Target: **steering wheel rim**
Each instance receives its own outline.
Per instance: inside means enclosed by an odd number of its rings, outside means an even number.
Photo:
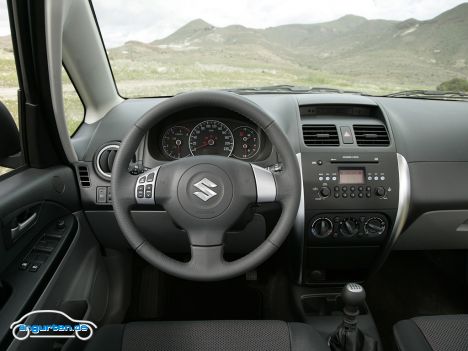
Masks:
[[[300,200],[300,170],[295,153],[282,130],[272,118],[257,105],[244,97],[232,93],[216,91],[202,91],[181,94],[164,101],[150,110],[137,121],[122,141],[113,166],[111,185],[114,211],[119,227],[132,248],[146,261],[166,273],[189,280],[210,281],[228,279],[239,275],[253,269],[265,261],[277,250],[287,237],[294,223]],[[177,223],[182,222],[191,242],[192,259],[188,262],[181,262],[166,255],[149,243],[139,231],[132,219],[130,211],[138,202],[137,193],[138,181],[142,176],[136,177],[128,174],[128,165],[143,137],[152,126],[167,117],[182,110],[200,106],[224,108],[240,114],[259,126],[267,135],[279,154],[282,164],[282,171],[273,173],[244,161],[216,156],[197,156],[167,163],[151,171],[155,173],[153,192],[155,201],[159,201]],[[246,255],[234,261],[223,261],[223,242],[217,242],[219,235],[222,239],[227,228],[220,228],[236,220],[231,217],[239,215],[241,206],[251,201],[256,202],[280,202],[282,209],[280,217],[275,227],[262,244]],[[218,182],[223,184],[223,193],[209,211],[204,203],[192,205],[193,199],[183,199],[184,195],[191,196],[194,182],[199,180],[204,174],[208,174]],[[263,186],[274,179],[275,196],[264,192]],[[213,224],[219,223],[219,230],[225,231],[208,236]],[[236,194],[244,187],[238,182],[245,182],[247,189],[240,195]],[[177,204],[187,207],[184,212],[178,212]],[[250,168],[251,179],[247,175],[247,164]],[[223,201],[224,196],[231,196],[230,201]],[[207,212],[215,217],[205,219]],[[239,180],[239,174],[244,174],[243,180]],[[243,204],[234,206],[238,201]],[[243,170],[235,175],[236,170]],[[190,217],[196,218],[192,223]],[[252,178],[255,183],[252,189]]]

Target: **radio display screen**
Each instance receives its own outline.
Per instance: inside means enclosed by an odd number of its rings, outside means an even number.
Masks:
[[[345,168],[347,169],[340,169],[338,170],[339,174],[339,183],[342,184],[348,185],[349,184],[364,184],[365,180],[365,172],[363,168],[359,168],[353,169]]]

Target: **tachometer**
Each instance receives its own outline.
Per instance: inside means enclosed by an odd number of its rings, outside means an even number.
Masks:
[[[259,135],[253,128],[246,126],[242,126],[237,128],[233,131],[235,143],[235,147],[233,153],[234,156],[241,159],[249,159],[253,157],[258,153],[260,146],[260,140]]]
[[[234,139],[231,130],[222,122],[215,120],[206,120],[195,126],[190,134],[189,141],[190,152],[195,156],[200,155],[213,155],[230,156],[234,147]]]
[[[190,131],[188,128],[181,126],[174,126],[166,130],[162,138],[162,147],[165,154],[169,157],[173,159],[178,159],[186,157],[191,155],[189,144],[189,139]]]

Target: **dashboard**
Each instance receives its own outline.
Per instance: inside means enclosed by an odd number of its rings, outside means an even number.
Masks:
[[[192,156],[211,155],[230,157],[253,162],[265,159],[271,152],[271,144],[262,130],[246,118],[231,111],[215,109],[197,108],[199,109],[191,109],[169,117],[165,120],[152,128],[148,135],[148,149],[153,159],[164,161],[170,161]]]
[[[303,198],[290,241],[293,252],[291,258],[298,281],[307,284],[361,280],[372,270],[378,269],[390,250],[451,249],[468,248],[466,237],[468,218],[468,137],[467,102],[432,101],[428,100],[359,96],[351,94],[257,94],[245,96],[271,116],[286,135],[298,158],[302,171]],[[245,117],[231,111],[200,107],[188,109],[167,117],[152,128],[142,141],[135,155],[135,162],[146,169],[181,158],[202,155],[216,155],[236,158],[272,169],[281,163],[275,148],[262,130]],[[96,156],[110,143],[118,144],[137,120],[149,110],[166,99],[162,98],[147,99],[129,99],[117,106],[98,122],[82,126],[72,140],[79,161],[76,166],[78,176],[85,174],[85,181],[80,188],[83,205],[91,226],[104,247],[122,248],[126,245],[113,216],[109,195],[110,179],[102,179],[96,171]],[[185,252],[184,234],[161,209],[158,213],[158,230],[154,230],[154,221],[143,209],[135,215],[148,234],[167,252]],[[268,209],[262,205],[245,231],[233,233],[232,246],[226,248],[227,253],[246,253],[262,240],[276,222],[275,208]],[[106,160],[113,160],[117,147],[113,153],[106,153]]]

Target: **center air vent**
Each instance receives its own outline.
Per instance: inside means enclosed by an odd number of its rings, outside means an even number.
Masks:
[[[339,139],[337,129],[335,125],[302,125],[304,143],[308,146],[339,146]]]
[[[118,144],[110,144],[103,147],[98,153],[95,159],[95,167],[98,174],[106,179],[110,179],[113,165],[119,146]]]
[[[354,125],[353,127],[356,140],[358,146],[389,146],[390,142],[388,133],[384,125]]]

